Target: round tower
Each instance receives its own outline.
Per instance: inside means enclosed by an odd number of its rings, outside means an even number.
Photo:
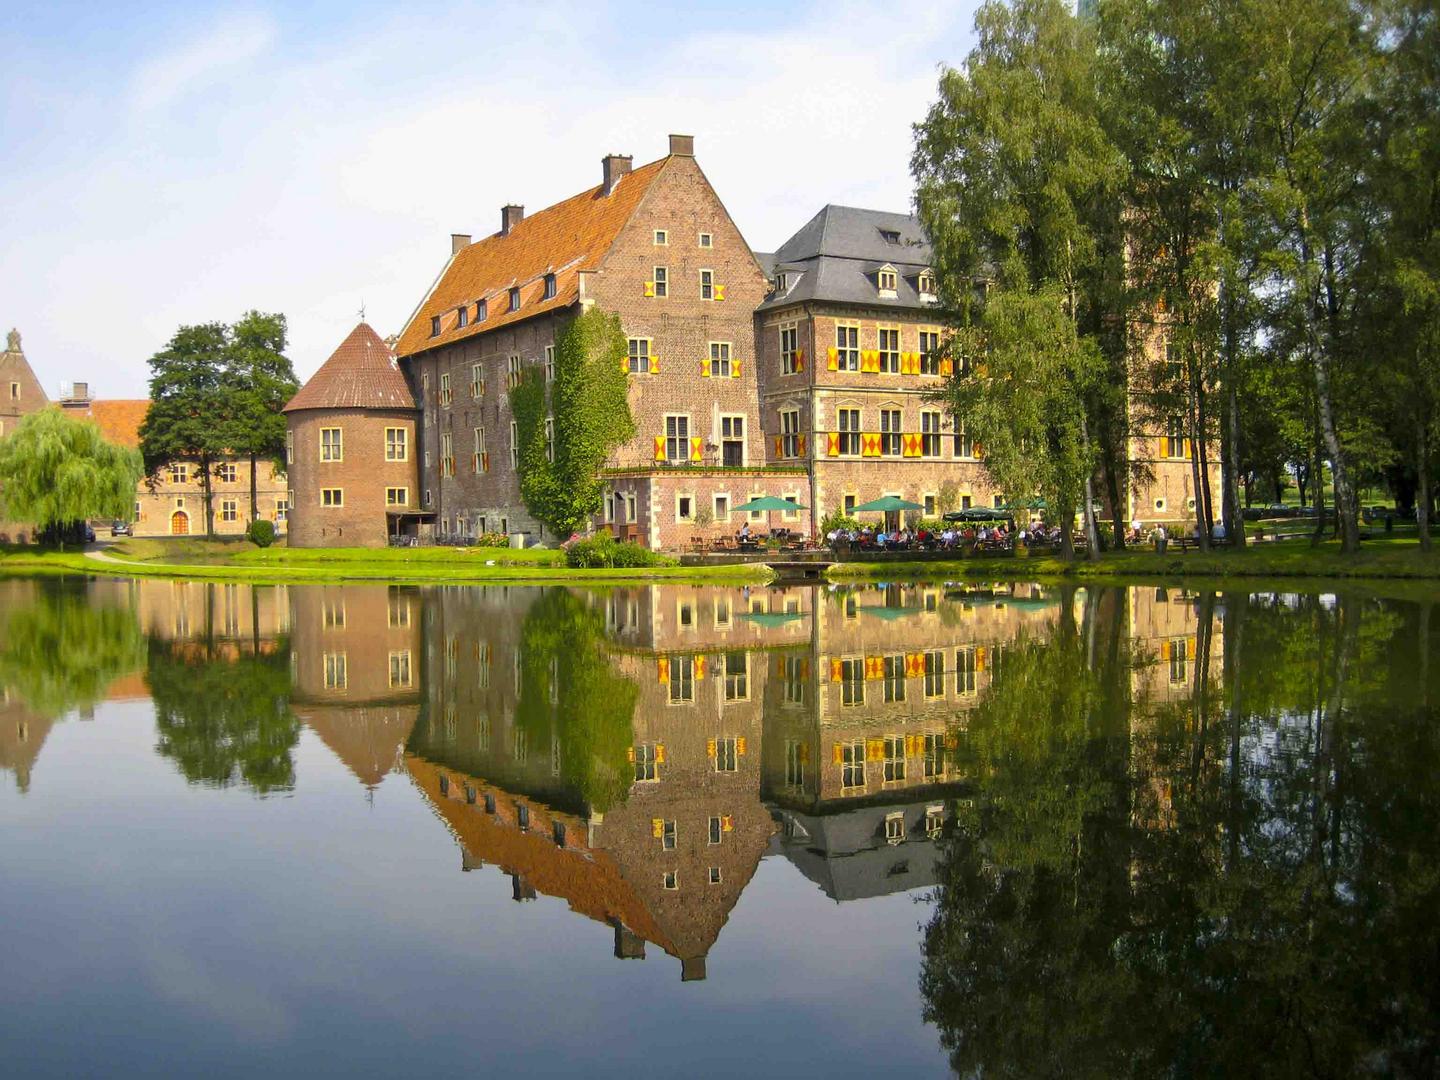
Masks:
[[[287,465],[290,495],[288,532],[290,547],[375,547],[387,545],[390,534],[412,530],[421,516],[416,431],[419,414],[412,391],[390,348],[368,324],[361,322],[284,408],[287,421]]]

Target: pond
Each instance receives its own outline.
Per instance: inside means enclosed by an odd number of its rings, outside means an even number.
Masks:
[[[10,1075],[379,1075],[508,1069],[527,1075],[1231,1075],[1433,1075],[1440,1062],[1440,666],[1430,597],[1387,599],[1348,585],[1336,593],[940,583],[747,589],[676,584],[611,589],[248,585],[80,579],[0,579],[0,920],[7,937],[0,991],[0,1054]]]

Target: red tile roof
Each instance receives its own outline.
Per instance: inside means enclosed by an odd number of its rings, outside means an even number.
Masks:
[[[395,352],[403,357],[479,334],[548,311],[559,310],[577,302],[579,295],[579,272],[596,268],[668,159],[663,158],[627,173],[607,197],[600,185],[522,219],[505,235],[496,233],[462,249],[451,260],[439,280],[399,337]],[[517,286],[522,290],[519,311],[508,310],[508,289]],[[555,297],[543,299],[545,274],[556,274]],[[474,322],[476,300],[487,299],[487,316],[483,322]],[[468,305],[471,322],[463,328],[458,327],[457,309]],[[441,334],[431,336],[431,319],[441,317]]]
[[[414,396],[389,347],[367,323],[361,322],[281,411],[286,412],[309,409],[345,408],[417,409]]]
[[[78,404],[63,406],[64,414],[76,419],[95,422],[108,442],[130,448],[138,448],[140,444],[140,428],[148,412],[150,404],[149,400],[91,400],[82,407]]]

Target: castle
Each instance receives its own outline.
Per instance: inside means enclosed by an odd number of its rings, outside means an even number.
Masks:
[[[925,515],[1002,503],[983,465],[983,449],[930,395],[951,372],[943,356],[931,248],[915,216],[827,205],[772,254],[753,252],[697,162],[693,137],[672,134],[666,156],[636,168],[630,156],[605,155],[596,185],[537,213],[504,205],[498,231],[480,240],[454,233],[446,263],[392,346],[362,322],[287,406],[291,546],[378,546],[393,534],[527,534],[531,542],[555,542],[520,500],[517,435],[508,393],[532,364],[552,377],[556,330],[591,305],[619,316],[628,344],[629,402],[638,433],[614,452],[603,473],[606,494],[594,524],[658,550],[737,530],[746,514],[735,508],[760,495],[780,496],[805,509],[780,513],[771,524],[809,535],[823,515],[891,494],[921,505]],[[1194,517],[1195,493],[1185,440],[1141,434],[1131,436],[1131,458],[1145,461],[1151,479],[1131,485],[1125,517],[1174,522]],[[1212,461],[1210,484],[1219,487],[1219,465]]]

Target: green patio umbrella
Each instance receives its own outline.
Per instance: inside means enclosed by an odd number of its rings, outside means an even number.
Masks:
[[[871,511],[888,513],[909,510],[924,510],[923,505],[905,500],[895,496],[885,496],[854,507],[855,512]]]
[[[870,511],[886,513],[888,526],[889,514],[897,514],[896,523],[898,527],[898,515],[900,511],[915,510],[924,510],[923,505],[908,501],[892,495],[879,498],[855,507],[854,512]]]
[[[738,512],[765,512],[767,529],[773,531],[770,519],[770,512],[777,510],[788,512],[798,512],[807,508],[791,500],[770,496],[762,496],[751,500],[734,508]]]

